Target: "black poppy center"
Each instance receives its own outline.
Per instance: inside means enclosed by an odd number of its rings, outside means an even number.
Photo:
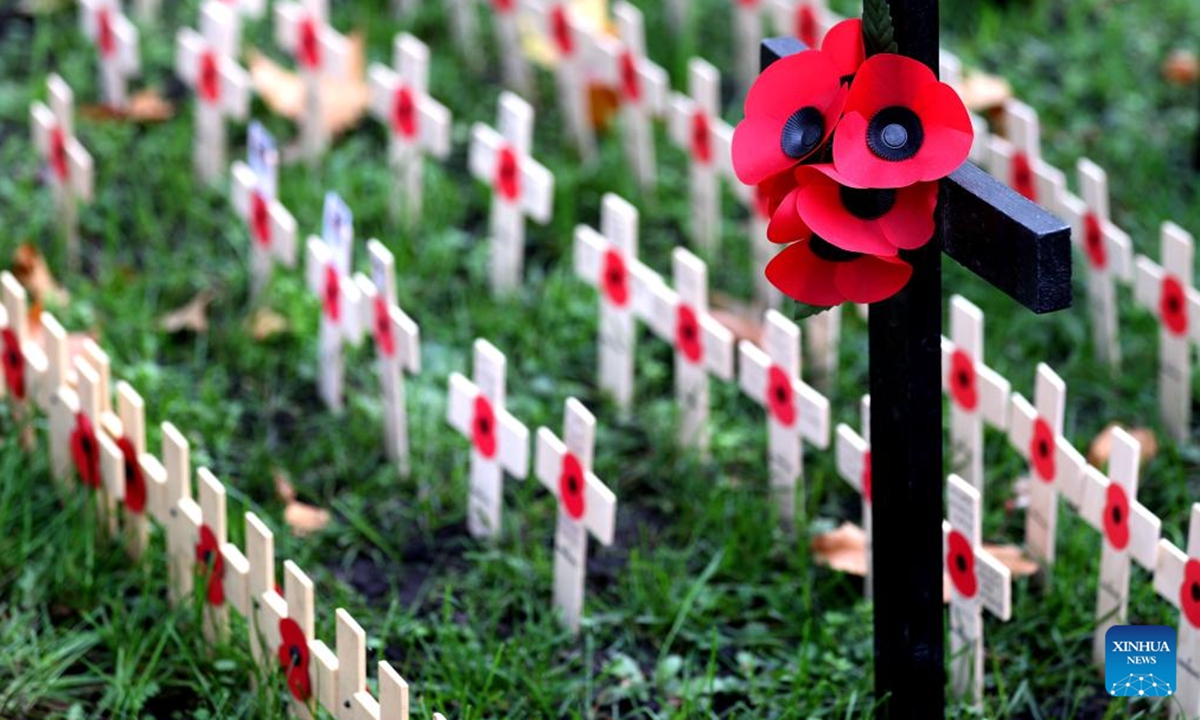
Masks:
[[[203,554],[203,563],[206,569],[210,569],[213,565],[213,551],[210,549],[206,549]]]
[[[963,388],[968,387],[970,383],[970,379],[967,372],[964,370],[960,370],[957,374],[957,381],[959,386]]]
[[[895,205],[897,197],[897,191],[893,189],[860,189],[840,186],[839,190],[841,202],[846,210],[855,217],[864,220],[875,220],[887,214]]]
[[[781,403],[787,401],[787,394],[785,389],[782,385],[778,385],[775,390],[775,395],[777,400]]]
[[[137,469],[129,458],[126,458],[124,462],[124,467],[125,477],[129,480],[133,480],[137,471]]]
[[[795,159],[800,159],[811,153],[820,143],[824,136],[825,126],[825,120],[823,114],[816,108],[812,106],[807,106],[794,112],[786,121],[781,132],[781,149],[786,156]]]
[[[81,437],[81,448],[84,455],[90,458],[92,454],[92,445],[90,437],[85,435]]]
[[[862,254],[841,249],[815,235],[810,240],[810,249],[815,256],[824,261],[837,263],[853,261],[862,256]]]
[[[15,349],[9,348],[4,355],[6,363],[9,367],[16,368],[19,362],[19,358]]]
[[[574,494],[578,493],[578,480],[574,473],[570,473],[567,478],[567,486],[570,493]]]
[[[1179,300],[1180,299],[1173,294],[1169,294],[1166,299],[1166,303],[1169,310],[1173,312],[1178,312],[1180,305]]]
[[[1041,440],[1038,444],[1038,452],[1039,456],[1044,457],[1048,456],[1049,452],[1049,448],[1048,444],[1045,440]]]
[[[967,564],[965,556],[961,554],[957,554],[955,560],[955,564],[959,571],[959,572],[964,573],[967,571]]]
[[[289,646],[289,654],[291,658],[292,667],[299,667],[302,663],[302,656],[300,648],[296,645]]]
[[[1191,597],[1193,602],[1200,602],[1200,583],[1194,582],[1190,584],[1190,591]]]
[[[1122,516],[1123,516],[1121,508],[1114,506],[1111,512],[1111,516],[1114,523],[1119,525],[1122,521]]]
[[[681,332],[685,339],[689,340],[694,338],[695,334],[695,329],[690,323],[686,323],[683,327]]]
[[[609,283],[615,285],[619,285],[623,279],[623,275],[618,269],[614,268],[609,271],[608,276]]]
[[[485,434],[490,433],[490,426],[489,422],[485,419],[479,419],[479,427],[481,431]]]
[[[924,138],[924,129],[920,118],[912,109],[902,106],[891,106],[881,110],[874,115],[868,124],[867,133],[867,143],[869,148],[876,156],[888,161],[902,161],[912,158],[921,148]]]

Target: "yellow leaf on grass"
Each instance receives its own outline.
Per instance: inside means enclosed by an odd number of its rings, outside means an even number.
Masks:
[[[1106,467],[1112,448],[1113,428],[1120,427],[1140,443],[1140,462],[1143,464],[1151,460],[1157,455],[1158,447],[1156,435],[1149,428],[1128,428],[1114,422],[1105,427],[1090,443],[1087,454],[1087,461],[1095,467],[1102,469]]]
[[[216,297],[216,293],[210,289],[204,289],[199,292],[186,304],[166,314],[159,319],[159,327],[169,333],[176,333],[188,331],[198,333],[205,333],[208,327],[207,308]]]
[[[837,571],[862,577],[866,575],[867,569],[866,551],[867,539],[864,530],[851,522],[845,522],[834,530],[815,536],[812,541],[812,551],[817,562]]]
[[[139,123],[161,123],[173,118],[175,114],[175,106],[160,95],[157,89],[146,89],[133,94],[130,98],[128,108],[121,110],[105,105],[85,105],[80,110],[81,115],[92,120],[111,121],[121,121]]]
[[[30,320],[36,324],[39,319],[41,308],[46,304],[65,304],[69,298],[68,293],[57,283],[44,258],[36,246],[30,243],[23,243],[14,251],[12,270],[13,275],[24,288],[30,297],[29,310]]]
[[[273,336],[287,331],[289,327],[287,320],[281,315],[268,308],[259,308],[247,319],[247,325],[251,335],[256,341],[262,342]]]
[[[366,61],[364,41],[360,33],[352,33],[348,35],[349,51],[343,76],[323,76],[321,80],[324,120],[331,134],[338,134],[354,126],[365,113],[369,102],[369,89],[366,79]],[[282,66],[257,50],[251,50],[248,65],[254,89],[272,111],[293,120],[299,120],[304,111],[305,97],[304,82],[300,75]]]

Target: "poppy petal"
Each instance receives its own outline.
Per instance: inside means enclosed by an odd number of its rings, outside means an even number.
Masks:
[[[896,203],[892,210],[878,220],[881,230],[891,245],[899,249],[910,250],[922,247],[930,241],[935,231],[935,213],[938,197],[938,184],[934,182],[925,182],[912,185],[898,190]]]
[[[784,294],[800,302],[815,306],[830,307],[844,302],[846,298],[836,284],[833,263],[821,259],[812,253],[807,240],[788,245],[768,263],[765,273],[769,281]]]
[[[821,44],[821,51],[827,55],[833,62],[841,79],[855,74],[866,58],[863,38],[862,21],[858,19],[849,19],[840,22],[833,26],[827,33]]]
[[[784,120],[805,105],[825,105],[836,95],[840,85],[840,78],[833,60],[827,54],[814,50],[808,50],[782,58],[773,63],[759,75],[748,92],[744,107],[746,117],[763,116]],[[803,78],[803,83],[797,83],[797,78]]]
[[[739,180],[745,184],[754,184],[762,182],[771,176],[786,171],[795,165],[797,160],[784,154],[779,138],[786,119],[777,119],[772,117],[747,115],[735,128],[732,140],[731,151],[734,170]]]
[[[847,251],[880,255],[896,255],[896,249],[887,239],[877,221],[861,219],[852,215],[843,204],[841,186],[821,173],[813,171],[808,168],[800,168],[796,175],[801,181],[796,200],[796,209],[805,225],[814,233],[837,247]]]
[[[834,284],[846,300],[857,303],[874,303],[891,297],[907,284],[912,274],[912,266],[900,258],[864,256],[854,261],[838,264],[834,276]]]
[[[812,231],[800,216],[797,206],[798,189],[789,193],[782,201],[772,215],[767,228],[767,238],[774,243],[783,244],[811,238]]]

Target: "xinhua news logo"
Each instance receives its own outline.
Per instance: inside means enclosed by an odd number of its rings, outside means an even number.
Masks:
[[[1109,628],[1105,637],[1105,665],[1106,689],[1110,695],[1120,697],[1159,697],[1172,695],[1176,687],[1176,654],[1177,634],[1172,628],[1165,626],[1133,625],[1116,625]]]

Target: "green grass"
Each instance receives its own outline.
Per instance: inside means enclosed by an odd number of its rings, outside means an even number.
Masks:
[[[318,228],[322,193],[337,189],[354,209],[358,238],[378,237],[396,253],[400,301],[422,327],[424,372],[409,384],[415,475],[402,482],[382,456],[380,397],[368,344],[347,359],[347,412],[335,418],[315,398],[317,305],[297,272],[278,273],[262,301],[287,318],[291,331],[260,344],[248,333],[248,240],[223,193],[198,187],[192,180],[190,103],[168,124],[147,127],[79,120],[76,127],[97,163],[97,201],[82,213],[85,256],[81,273],[67,273],[28,130],[28,107],[51,68],[64,75],[82,104],[98,97],[93,58],[68,10],[0,25],[0,206],[4,220],[0,258],[28,239],[44,249],[73,298],[55,312],[68,328],[96,332],[115,366],[148,400],[149,447],[158,448],[158,422],[169,419],[187,433],[195,466],[208,466],[228,484],[232,540],[242,542],[241,511],[252,509],[276,528],[278,557],[295,559],[316,581],[318,635],[332,641],[334,607],[346,607],[369,633],[369,659],[388,658],[412,684],[417,718],[439,709],[452,718],[597,717],[863,718],[872,715],[871,612],[857,581],[816,566],[807,550],[810,535],[858,514],[858,501],[834,472],[832,452],[808,454],[808,525],[794,538],[777,529],[765,484],[763,414],[732,385],[713,384],[713,458],[708,463],[675,450],[670,351],[648,337],[639,346],[636,414],[626,421],[595,390],[596,296],[569,271],[572,227],[597,223],[601,193],[614,189],[642,211],[642,255],[663,272],[688,216],[685,158],[661,137],[658,192],[639,193],[626,172],[617,138],[604,138],[598,163],[581,167],[567,147],[549,76],[540,77],[535,154],[556,173],[555,217],[548,228],[530,226],[527,282],[520,294],[496,301],[487,293],[486,190],[466,176],[465,152],[470,122],[494,122],[498,69],[470,70],[453,52],[440,3],[427,3],[406,26],[434,47],[432,88],[454,113],[454,156],[427,171],[426,221],[416,234],[388,221],[384,130],[369,120],[337,143],[319,172],[285,168],[279,191],[305,234]],[[17,445],[11,416],[3,409],[0,425],[0,717],[272,717],[282,712],[280,682],[255,677],[242,632],[226,647],[205,649],[193,610],[169,610],[160,537],[144,563],[131,566],[118,546],[96,541],[96,521],[82,493],[56,491],[43,450],[26,456]],[[1131,232],[1138,250],[1157,258],[1157,227],[1166,218],[1200,232],[1196,177],[1185,167],[1197,123],[1195,92],[1162,84],[1157,65],[1171,48],[1197,44],[1200,7],[1190,0],[1143,3],[1064,0],[993,7],[980,1],[944,3],[944,43],[967,61],[1003,74],[1042,115],[1045,154],[1067,172],[1084,152],[1110,171],[1117,222]],[[560,630],[550,609],[554,504],[535,480],[506,483],[504,531],[494,547],[474,542],[465,533],[467,445],[444,422],[447,375],[469,367],[471,340],[485,336],[509,356],[510,407],[530,427],[560,428],[563,399],[575,394],[600,420],[595,468],[619,497],[617,543],[590,558],[585,627],[577,640]],[[1098,671],[1088,666],[1100,539],[1072,513],[1061,513],[1055,579],[1046,590],[1018,581],[1012,623],[987,622],[987,694],[982,711],[952,707],[952,717],[1039,718],[1149,717],[1151,706],[1106,700]],[[1115,377],[1091,359],[1085,308],[1035,319],[948,261],[945,287],[965,294],[988,313],[987,357],[1022,393],[1031,393],[1034,363],[1048,361],[1069,383],[1068,433],[1081,447],[1110,419],[1158,428],[1155,383],[1158,332],[1122,292],[1125,372]],[[686,58],[698,49],[720,67],[730,67],[728,1],[703,0],[691,32],[672,37],[658,3],[644,2],[653,54],[682,88]],[[1183,542],[1200,451],[1163,442],[1162,453],[1143,470],[1141,499],[1163,518],[1165,537]],[[1005,509],[1022,463],[1000,435],[989,434],[985,536],[994,541],[1019,542],[1024,516]],[[857,402],[866,385],[865,326],[848,312],[833,403],[835,419],[857,427]],[[271,478],[287,472],[303,499],[334,511],[329,529],[299,541],[284,532]],[[336,25],[366,27],[371,59],[390,58],[390,39],[402,26],[383,18],[384,0],[337,4]],[[714,288],[746,297],[752,287],[745,241],[732,221],[711,274]],[[168,336],[154,321],[204,288],[217,290],[208,334]],[[173,93],[171,33],[143,31],[143,81]],[[1176,624],[1178,614],[1153,594],[1147,573],[1134,569],[1130,621]],[[275,53],[267,21],[247,24],[245,41]],[[255,101],[254,114],[285,140],[294,131]],[[167,9],[172,22],[194,23],[195,1]],[[726,83],[727,116],[736,120],[740,106]]]

